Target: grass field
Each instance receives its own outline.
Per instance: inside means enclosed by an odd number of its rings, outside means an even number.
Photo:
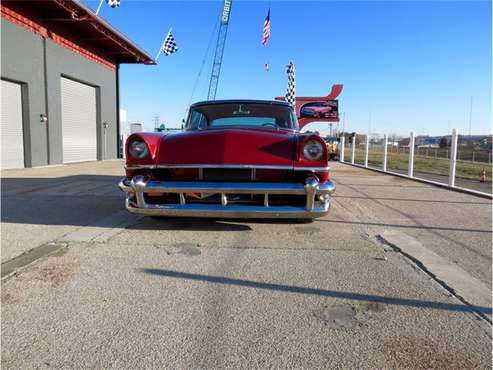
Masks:
[[[424,173],[442,175],[449,175],[449,160],[442,158],[436,158],[419,155],[415,155],[414,160],[414,171]],[[468,179],[479,180],[483,168],[486,172],[486,181],[492,182],[492,168],[491,164],[466,161],[457,161],[456,168],[456,177]],[[394,170],[399,172],[408,170],[408,153],[402,153],[392,152],[388,151],[387,168],[390,171]],[[382,168],[383,164],[383,150],[370,149],[368,159],[369,165],[373,167]],[[364,164],[365,150],[358,147],[355,151],[355,163]],[[346,145],[344,157],[347,162],[351,162],[351,148]]]

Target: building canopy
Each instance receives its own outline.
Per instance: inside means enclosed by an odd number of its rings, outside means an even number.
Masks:
[[[78,1],[72,0],[59,0],[15,1],[3,0],[2,5],[2,16],[12,21],[40,34],[45,37],[54,39],[59,43],[63,43],[73,49],[79,47],[96,55],[113,64],[130,63],[156,64],[154,60],[144,51],[120,32],[94,13],[90,8]]]

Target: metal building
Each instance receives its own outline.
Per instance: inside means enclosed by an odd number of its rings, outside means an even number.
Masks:
[[[75,0],[40,0],[36,1],[2,1],[1,8],[1,111],[0,118],[1,140],[1,169],[17,168],[116,158],[119,146],[119,65],[123,63],[156,64],[151,57],[83,4]]]

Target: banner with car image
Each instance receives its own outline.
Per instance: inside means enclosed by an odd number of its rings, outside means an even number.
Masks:
[[[325,100],[323,101],[317,101],[303,102],[300,108],[299,113],[299,118],[305,118],[325,120],[334,121],[339,121],[338,100]]]

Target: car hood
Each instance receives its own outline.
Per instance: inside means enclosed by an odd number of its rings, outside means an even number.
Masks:
[[[226,129],[213,129],[190,131],[164,136],[161,140],[155,164],[178,165],[210,164],[225,165],[272,165],[293,166],[296,153],[296,132],[287,130],[252,129],[246,128],[230,128]]]

